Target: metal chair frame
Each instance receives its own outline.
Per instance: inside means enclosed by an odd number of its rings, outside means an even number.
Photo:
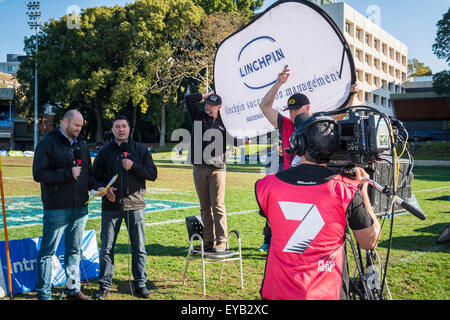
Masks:
[[[238,240],[238,252],[228,250],[228,243],[227,246],[227,251],[218,253],[209,253],[204,251],[204,246],[202,237],[197,233],[192,234],[190,238],[190,243],[187,256],[186,261],[185,269],[183,277],[183,287],[185,284],[186,278],[189,262],[196,257],[195,253],[199,253],[202,261],[202,270],[203,290],[203,294],[206,295],[206,289],[205,264],[222,263],[219,278],[219,282],[221,279],[223,274],[224,264],[225,262],[239,260],[240,262],[240,275],[241,289],[244,289],[243,276],[242,260],[241,247],[241,242],[239,233],[236,229],[229,232],[229,237],[231,234],[235,234]],[[200,241],[200,246],[201,250],[199,251],[194,250],[194,242],[196,239]],[[233,257],[237,255],[239,257]]]

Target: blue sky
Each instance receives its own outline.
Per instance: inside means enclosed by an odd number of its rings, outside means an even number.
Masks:
[[[408,46],[408,58],[417,58],[431,68],[433,72],[438,72],[449,68],[444,60],[439,60],[433,53],[431,47],[434,42],[436,31],[436,23],[449,8],[449,0],[433,0],[429,1],[421,0],[346,0],[345,2],[363,14],[366,14],[367,9],[371,4],[380,7],[381,19],[381,27],[390,33]],[[23,53],[23,39],[33,34],[27,24],[25,0],[0,0],[0,61],[6,61],[6,53]],[[65,15],[69,6],[74,5],[82,8],[105,5],[109,6],[117,4],[122,5],[133,0],[41,0],[42,22],[47,21],[52,18],[58,18]],[[264,9],[273,4],[276,0],[265,0]]]

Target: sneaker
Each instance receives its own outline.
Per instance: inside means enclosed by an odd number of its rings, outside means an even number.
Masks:
[[[94,297],[95,299],[100,300],[106,300],[108,293],[109,295],[110,289],[106,288],[100,288],[96,293]]]
[[[204,247],[204,251],[211,251],[213,249],[214,243],[215,242],[204,241],[203,243]],[[202,252],[201,251],[201,246],[199,245],[197,245],[193,247],[194,251]]]
[[[213,247],[211,251],[214,252],[223,252],[227,250],[227,243],[225,242],[221,242],[219,243]]]
[[[91,300],[90,298],[80,291],[77,292],[71,295],[67,295],[67,300]]]
[[[146,299],[150,298],[150,293],[146,287],[141,287],[137,288],[134,288],[135,293],[137,297]]]
[[[270,246],[269,244],[265,243],[259,248],[258,247],[258,251],[263,252],[268,251],[268,250]]]

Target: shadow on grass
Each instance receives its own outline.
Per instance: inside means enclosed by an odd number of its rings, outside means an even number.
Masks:
[[[230,172],[256,173],[260,173],[263,168],[264,170],[264,166],[259,164],[227,164],[227,171]],[[180,164],[174,163],[170,160],[154,160],[155,164],[159,167],[178,169],[185,169],[192,170],[193,165],[187,164]]]
[[[421,228],[413,230],[416,232],[423,232],[430,233],[427,235],[407,236],[393,237],[391,249],[396,250],[425,251],[442,252],[450,252],[450,246],[447,244],[437,244],[436,241],[439,236],[443,230],[447,227],[449,223],[437,223],[432,225]],[[388,248],[388,240],[379,242],[378,246],[384,248]]]

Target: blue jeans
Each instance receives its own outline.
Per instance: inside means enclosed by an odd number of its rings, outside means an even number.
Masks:
[[[64,261],[65,269],[67,280],[67,286],[64,292],[68,295],[73,294],[80,290],[80,261],[82,237],[88,217],[88,212],[87,207],[80,208],[47,210],[43,210],[43,234],[37,259],[37,275],[36,284],[37,298],[40,300],[47,300],[52,298],[51,290],[52,264],[52,257],[55,253],[63,234],[65,234],[64,241],[65,248]]]
[[[133,284],[135,288],[145,287],[147,276],[145,269],[147,255],[145,247],[145,213],[143,208],[139,210],[125,211],[102,211],[101,234],[100,267],[99,281],[98,282],[101,289],[111,289],[112,281],[114,270],[114,249],[123,218],[127,227],[130,240],[132,257],[132,274],[134,279]]]

